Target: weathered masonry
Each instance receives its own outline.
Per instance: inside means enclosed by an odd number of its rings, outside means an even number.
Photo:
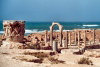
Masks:
[[[3,21],[4,35],[4,36],[6,40],[4,42],[3,40],[3,45],[7,45],[8,46],[9,45],[16,44],[16,47],[20,42],[20,45],[23,41],[25,30],[25,21],[20,21],[16,20],[18,21],[14,20],[7,20]]]
[[[4,36],[6,37],[6,41],[18,42],[22,42],[24,37],[25,29],[24,30],[25,26],[25,23],[24,25],[25,21],[4,21],[3,24],[4,32],[5,30]]]

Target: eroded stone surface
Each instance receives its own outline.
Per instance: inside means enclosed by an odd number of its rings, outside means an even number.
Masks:
[[[24,27],[25,29],[25,23],[24,25],[25,21],[21,21],[9,20],[5,20],[7,21],[3,21],[4,35],[5,41],[4,39],[2,47],[11,48],[24,48],[24,44],[22,43],[23,41],[25,31]]]
[[[3,21],[3,25],[4,31],[5,32],[4,35],[6,39],[6,41],[18,42],[22,42],[24,37],[25,29],[24,30],[25,26],[25,23],[24,25],[25,21],[10,21],[6,20],[8,21]]]

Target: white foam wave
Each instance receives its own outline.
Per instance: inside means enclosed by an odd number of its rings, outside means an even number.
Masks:
[[[38,29],[35,29],[31,30],[27,29],[26,31],[25,29],[25,33],[34,33],[45,32],[43,31],[38,31]]]
[[[67,31],[73,31],[71,30],[63,30],[64,32]],[[59,32],[61,30],[55,30],[53,31]]]
[[[94,24],[96,25],[82,25],[85,26],[91,27],[96,26],[100,26],[98,25]]]
[[[0,31],[0,33],[4,33],[4,31]]]
[[[26,34],[31,33],[38,33],[45,32],[45,30],[39,31],[37,30],[39,29],[35,29],[31,30],[27,29],[25,31]],[[54,30],[52,31],[59,32],[59,30],[58,30]],[[4,31],[0,31],[1,34],[5,32]],[[62,30],[65,31],[72,31],[70,30]],[[50,31],[49,29],[48,31]]]
[[[36,33],[45,32],[43,31],[38,31],[38,29],[35,29],[31,30],[27,29],[25,31],[26,35],[28,33]],[[0,31],[1,34],[5,33],[3,32],[5,31]]]

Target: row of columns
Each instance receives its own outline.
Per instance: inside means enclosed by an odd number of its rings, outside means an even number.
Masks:
[[[74,40],[76,46],[77,44],[78,46],[80,49],[80,31],[76,32],[77,31],[73,31],[76,33],[74,33],[75,37],[75,42]],[[65,46],[66,44],[68,49],[68,32],[69,34],[69,45],[71,45],[71,33],[67,31],[66,34],[66,43]],[[84,40],[83,38],[84,42],[84,48],[86,45],[86,30],[84,30]],[[95,43],[95,30],[93,30],[93,43]],[[77,39],[78,39],[78,43],[77,43]]]
[[[66,35],[65,35],[65,40],[63,41],[64,42],[64,47],[68,48],[68,43],[71,46],[71,32],[68,32],[68,31],[65,32]],[[76,32],[76,31],[74,31],[74,38],[75,38],[75,41],[74,41],[75,43],[73,44],[78,45],[79,48],[80,48],[80,31],[78,31]],[[84,30],[84,39],[83,40],[84,40],[84,48],[86,46],[86,30]],[[47,34],[48,34],[48,31],[47,30],[45,31],[45,44],[47,42]],[[57,45],[56,44],[59,44],[55,42],[54,43],[52,42],[53,45],[52,46],[55,48],[54,50],[57,49]],[[95,30],[93,30],[93,43],[95,43]],[[69,36],[69,39],[68,39]],[[78,41],[77,41],[78,38]],[[51,36],[53,36],[51,35]],[[62,37],[61,38],[62,39]],[[52,41],[54,41],[52,40]],[[69,40],[69,42],[68,41]],[[61,41],[62,42],[62,41]],[[54,46],[55,45],[55,46]]]

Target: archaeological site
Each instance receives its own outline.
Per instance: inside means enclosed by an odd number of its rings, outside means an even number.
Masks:
[[[0,67],[33,67],[62,67],[60,66],[66,67],[66,65],[69,67],[75,67],[73,66],[80,67],[100,67],[100,29],[78,29],[68,30],[64,30],[64,26],[57,22],[53,22],[49,29],[50,30],[45,30],[45,32],[37,33],[33,33],[26,35],[25,34],[25,21],[17,20],[7,20],[3,21],[3,26],[4,32],[1,36],[0,34],[1,41],[0,46]],[[59,29],[59,31],[54,31],[54,26],[57,25]]]

